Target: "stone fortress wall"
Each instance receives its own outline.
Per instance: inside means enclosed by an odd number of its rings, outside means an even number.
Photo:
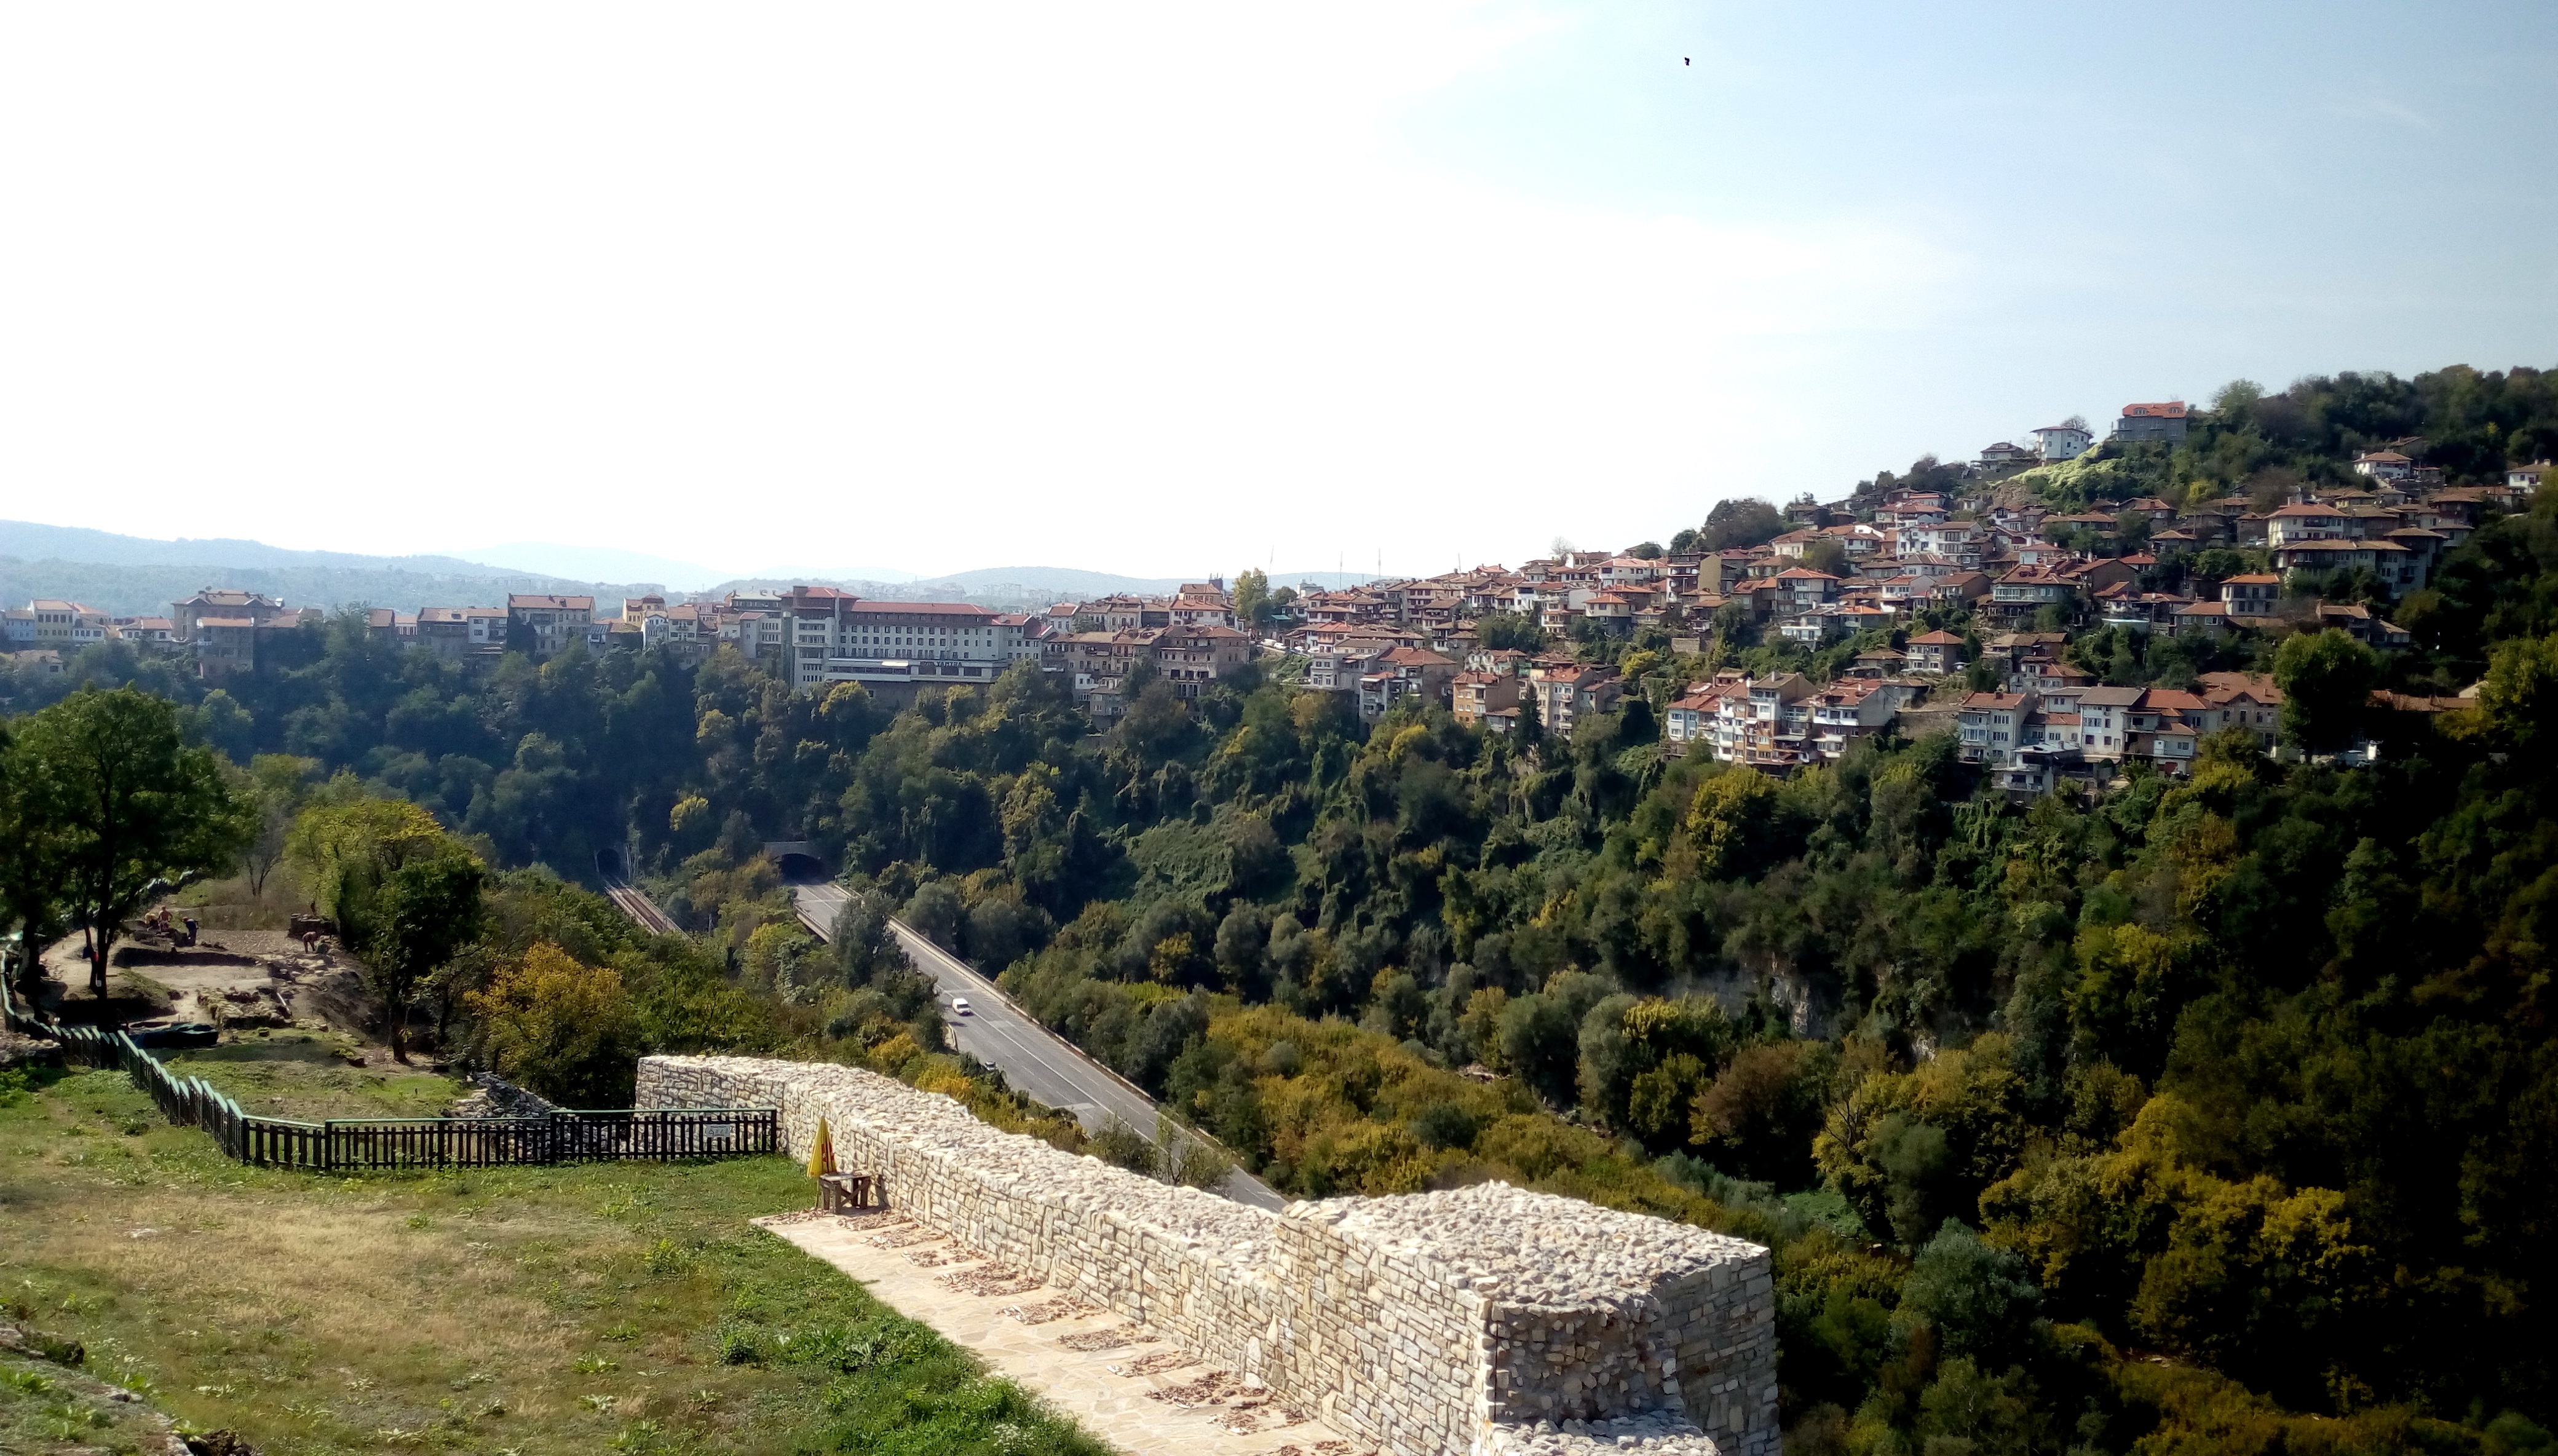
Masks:
[[[1276,1216],[1200,1191],[1165,1185],[983,1123],[955,1101],[855,1068],[744,1058],[648,1057],[640,1064],[637,1106],[779,1106],[787,1148],[805,1158],[822,1115],[844,1171],[870,1174],[900,1212],[983,1253],[1152,1328],[1193,1355],[1258,1381],[1342,1430],[1401,1456],[1571,1449],[1635,1416],[1645,1431],[1700,1427],[1724,1456],[1777,1456],[1774,1303],[1765,1248],[1698,1229],[1494,1184],[1421,1195],[1298,1203]]]

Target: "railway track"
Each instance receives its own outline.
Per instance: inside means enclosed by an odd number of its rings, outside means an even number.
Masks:
[[[605,854],[598,853],[597,868],[604,885],[607,898],[631,920],[651,933],[661,935],[681,935],[681,928],[648,898],[615,870]]]

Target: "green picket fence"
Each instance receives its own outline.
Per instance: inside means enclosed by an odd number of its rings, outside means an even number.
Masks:
[[[197,1077],[180,1078],[122,1031],[109,1032],[24,1015],[0,980],[0,1018],[13,1030],[56,1040],[69,1063],[123,1071],[175,1125],[202,1127],[227,1156],[255,1165],[323,1171],[532,1165],[605,1160],[668,1161],[775,1153],[782,1147],[778,1108],[762,1107],[565,1110],[529,1117],[354,1119],[302,1122],[246,1114],[233,1099]]]

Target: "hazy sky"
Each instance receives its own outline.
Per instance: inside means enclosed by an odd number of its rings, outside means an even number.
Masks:
[[[2502,5],[1201,4],[22,4],[0,11],[0,517],[365,551],[445,550],[532,538],[621,547],[721,565],[1076,566],[1160,576],[1263,564],[1421,570],[1667,535],[1726,494],[1830,493],[1928,450],[1951,457],[2068,414],[2336,369],[2558,364],[2558,6]]]

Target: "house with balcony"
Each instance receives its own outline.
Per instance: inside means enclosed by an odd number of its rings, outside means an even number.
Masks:
[[[1920,693],[1918,684],[1892,679],[1846,675],[1808,695],[1811,756],[1826,763],[1840,760],[1857,741],[1877,734],[1892,723],[1899,710]]]
[[[2425,566],[2422,555],[2391,539],[2358,540],[2341,539],[2303,539],[2272,548],[2273,563],[2284,573],[2301,572],[2323,573],[2341,570],[2369,569],[2395,594],[2424,586]]]
[[[1691,684],[1689,692],[1671,703],[1664,714],[1664,742],[1671,756],[1682,756],[1690,752],[1714,753],[1717,729],[1726,699],[1747,696],[1747,680],[1737,671],[1728,670],[1710,682]]]
[[[1425,702],[1445,700],[1458,669],[1455,660],[1419,647],[1395,647],[1373,658],[1358,679],[1359,711],[1363,721],[1376,722],[1404,698],[1418,698]]]
[[[2011,762],[2024,742],[2026,723],[2036,709],[2036,697],[2032,691],[1971,693],[1962,700],[1959,718],[1959,752],[1963,761],[2001,768]]]
[[[1740,690],[1723,692],[1715,725],[1715,755],[1720,761],[1750,765],[1765,772],[1782,774],[1810,761],[1814,754],[1810,698],[1818,689],[1801,675],[1789,673],[1739,683]]]
[[[2074,609],[2079,593],[2079,586],[2061,565],[2019,565],[1999,578],[1993,585],[1990,598],[1990,611],[2013,619],[2029,616],[2049,606],[2066,613]]]

